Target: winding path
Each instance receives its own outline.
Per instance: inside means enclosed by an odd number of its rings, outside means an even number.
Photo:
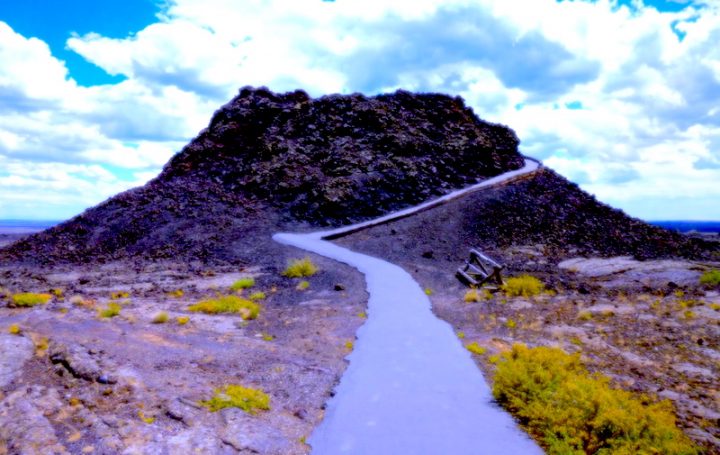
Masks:
[[[493,403],[491,393],[480,371],[453,332],[451,326],[434,315],[428,298],[415,280],[400,267],[385,261],[346,249],[326,240],[375,225],[405,217],[474,191],[511,180],[535,171],[538,163],[527,160],[525,166],[424,204],[370,221],[329,231],[300,234],[281,233],[272,237],[278,242],[300,248],[353,266],[365,275],[369,297],[367,322],[358,330],[354,351],[348,357],[349,365],[328,405],[324,419],[309,439],[315,455],[359,454],[364,455],[418,455],[541,454],[541,450],[516,424],[510,416]]]

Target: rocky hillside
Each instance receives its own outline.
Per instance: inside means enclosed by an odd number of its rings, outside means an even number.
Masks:
[[[272,231],[282,228],[296,228],[302,224],[316,226],[335,225],[371,218],[399,208],[415,204],[442,193],[521,166],[523,161],[517,150],[518,140],[511,129],[479,120],[461,99],[435,94],[413,94],[401,91],[376,97],[332,95],[313,100],[302,91],[277,95],[265,89],[243,88],[239,95],[215,113],[208,127],[169,162],[158,177],[144,186],[121,194],[52,229],[27,238],[0,252],[0,260],[40,263],[104,261],[121,258],[174,258],[207,262],[243,262],[265,252]]]
[[[426,263],[433,261],[447,261],[447,270],[467,259],[468,248],[479,247],[515,270],[541,271],[547,269],[542,264],[554,267],[557,262],[569,257],[608,257],[629,255],[641,260],[680,257],[696,259],[720,260],[720,249],[717,243],[691,237],[650,225],[602,203],[550,169],[544,168],[520,180],[474,193],[410,217],[358,232],[338,241],[354,249],[399,263],[423,257]],[[528,267],[528,260],[536,266]]]

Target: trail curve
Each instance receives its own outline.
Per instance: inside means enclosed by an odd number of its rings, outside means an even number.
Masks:
[[[303,249],[352,266],[365,275],[369,296],[367,321],[358,331],[354,350],[348,357],[349,365],[327,406],[325,417],[308,440],[316,455],[356,454],[361,455],[422,455],[541,454],[542,450],[517,426],[512,417],[497,406],[481,373],[448,324],[433,315],[428,297],[410,275],[397,265],[335,245],[327,240],[372,226],[409,216],[472,192],[519,178],[538,170],[538,162],[527,159],[524,167],[492,178],[426,203],[369,221],[328,231],[299,234],[281,233],[272,236],[278,242]]]

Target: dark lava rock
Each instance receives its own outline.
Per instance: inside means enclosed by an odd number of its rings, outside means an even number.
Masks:
[[[461,98],[435,94],[414,94],[403,91],[374,97],[332,95],[313,100],[302,90],[278,95],[266,89],[243,88],[239,95],[215,113],[209,125],[164,167],[160,175],[144,186],[120,194],[70,220],[41,233],[23,239],[0,251],[0,261],[39,264],[97,262],[126,258],[195,261],[206,263],[247,263],[266,251],[257,251],[258,243],[270,244],[269,234],[283,227],[337,225],[372,218],[521,166],[523,161],[517,150],[518,139],[511,129],[479,120]]]

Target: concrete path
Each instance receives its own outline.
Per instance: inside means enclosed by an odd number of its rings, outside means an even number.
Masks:
[[[368,222],[331,231],[306,234],[275,234],[274,240],[351,265],[365,275],[369,296],[368,319],[358,332],[354,350],[348,357],[349,365],[327,407],[325,418],[308,441],[317,455],[357,454],[368,455],[418,455],[541,454],[541,449],[519,429],[510,416],[492,402],[491,393],[480,371],[446,322],[440,320],[432,313],[429,299],[414,279],[400,267],[382,260],[348,250],[323,239],[402,217],[469,193],[537,170],[537,163],[528,162],[523,169],[502,175],[431,202]]]

